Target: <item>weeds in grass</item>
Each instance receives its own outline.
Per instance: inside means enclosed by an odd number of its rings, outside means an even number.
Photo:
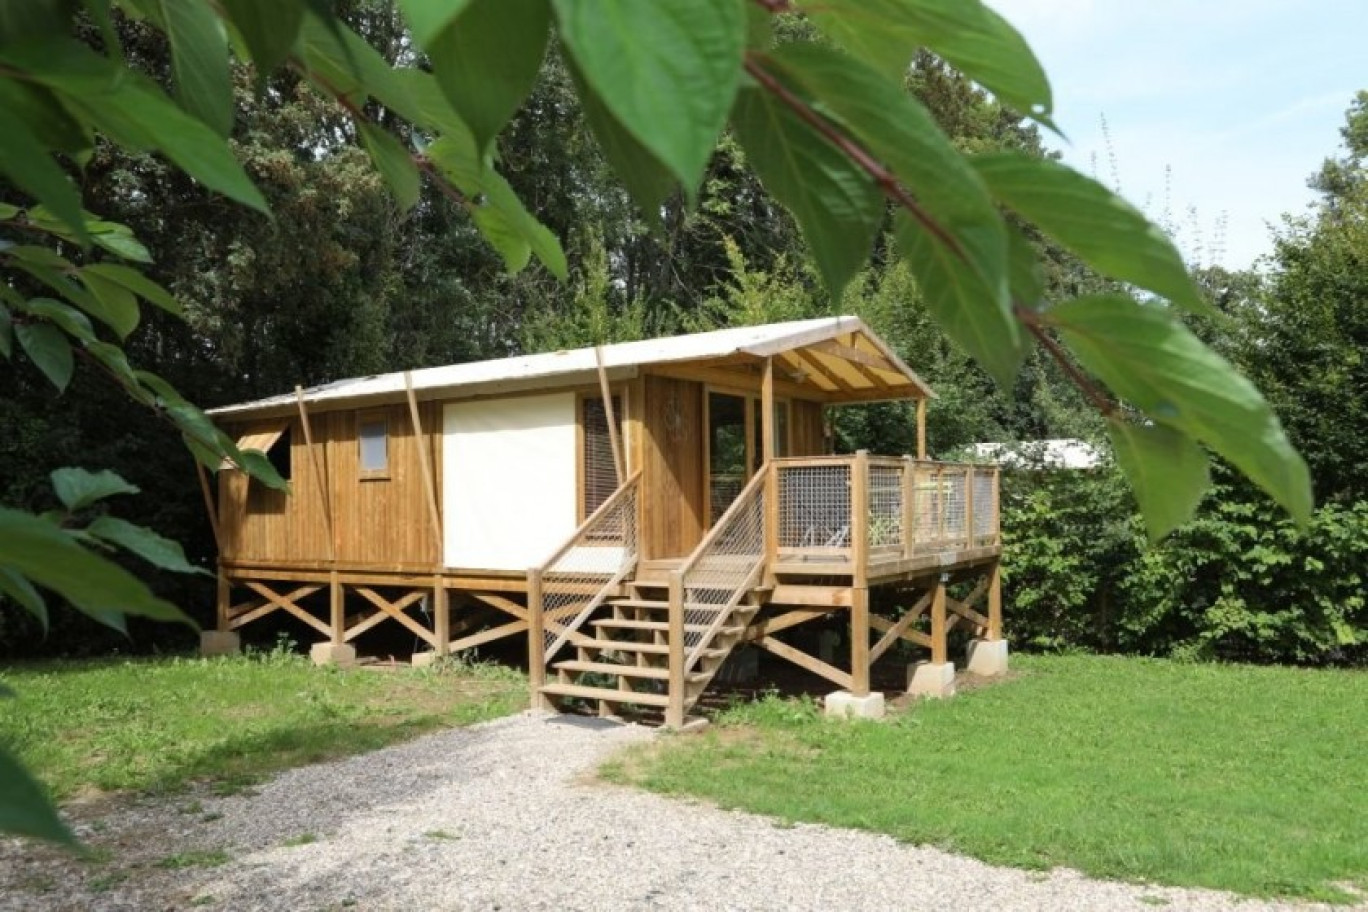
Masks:
[[[458,657],[431,669],[404,669],[383,673],[316,668],[285,639],[268,649],[212,659],[174,657],[18,664],[0,670],[20,693],[0,719],[0,743],[18,754],[42,778],[59,801],[88,790],[174,792],[196,779],[209,779],[212,794],[230,795],[249,789],[271,773],[284,768],[369,750],[442,727],[467,724],[511,713],[525,707],[526,680],[516,672]]]
[[[129,875],[123,871],[112,871],[93,878],[88,881],[86,887],[91,893],[100,893],[107,892],[126,881]]]
[[[297,836],[286,839],[281,843],[282,847],[297,847],[312,844],[318,842],[318,837],[312,833],[304,833]]]
[[[914,705],[884,724],[825,721],[812,699],[788,701],[773,695],[722,712],[714,729],[698,737],[665,739],[616,760],[604,775],[660,791],[692,795],[779,818],[864,828],[1022,868],[1074,867],[1094,876],[1342,902],[1357,900],[1344,885],[1368,879],[1368,723],[1368,675],[1361,671],[1303,670],[1080,656],[1014,658],[1020,674],[1009,682]]]
[[[440,829],[427,831],[423,835],[428,838],[442,840],[455,840],[460,838],[459,836]]]

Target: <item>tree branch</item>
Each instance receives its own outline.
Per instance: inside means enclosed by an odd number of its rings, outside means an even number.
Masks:
[[[1081,371],[1072,361],[1059,343],[1048,331],[1047,325],[1041,320],[1039,312],[1013,302],[1013,314],[1040,343],[1062,369],[1068,378],[1105,418],[1115,416],[1119,406],[1103,392],[1094,381]]]

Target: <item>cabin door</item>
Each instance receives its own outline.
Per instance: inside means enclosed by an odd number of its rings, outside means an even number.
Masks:
[[[764,453],[762,411],[760,399],[710,389],[707,398],[707,457],[705,462],[709,511],[706,524],[711,528],[739,495],[761,464]],[[789,455],[789,406],[787,402],[776,402],[771,427],[775,436],[774,451],[777,456]]]

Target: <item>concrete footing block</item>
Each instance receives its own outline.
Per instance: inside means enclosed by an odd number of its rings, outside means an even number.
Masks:
[[[884,695],[880,692],[875,692],[865,696],[857,697],[846,691],[837,691],[827,695],[824,700],[824,714],[829,717],[875,719],[883,718],[886,710]]]
[[[955,672],[953,663],[948,662],[937,664],[929,662],[921,662],[908,666],[908,693],[917,696],[940,698],[949,697],[955,695]]]
[[[241,636],[235,632],[211,630],[205,630],[200,633],[200,655],[206,657],[229,655],[234,655],[240,652],[241,646]]]
[[[310,657],[315,665],[336,665],[340,667],[350,667],[356,665],[356,649],[350,645],[326,642],[313,644],[310,651]]]
[[[415,652],[411,657],[411,665],[416,668],[424,668],[432,666],[448,656],[444,654],[440,654],[435,651]]]
[[[966,654],[966,671],[981,676],[1002,676],[1008,672],[1008,644],[1006,640],[981,640],[977,639],[970,642]]]

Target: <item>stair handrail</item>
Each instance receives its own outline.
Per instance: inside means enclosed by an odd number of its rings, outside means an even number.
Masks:
[[[752,506],[747,502],[762,496],[771,467],[768,462],[761,466],[700,543],[675,571],[683,586],[672,587],[670,612],[684,612],[684,601],[689,590],[688,577],[714,545],[744,511]],[[731,593],[727,602],[718,606],[717,615],[686,656],[683,663],[684,674],[694,667],[702,651],[723,625],[746,592],[753,588],[763,571],[766,553],[765,538],[773,532],[765,528],[763,519],[761,543],[753,564]]]
[[[624,520],[624,533],[630,524],[631,535],[624,534],[622,561],[617,569],[568,623],[561,623],[563,615],[553,617],[543,610],[547,575],[555,571],[555,565],[574,549],[585,543],[593,529],[617,508],[623,500],[636,495],[642,471],[638,468],[596,509],[590,514],[546,561],[529,571],[529,622],[532,635],[549,630],[557,637],[544,647],[541,665],[545,666],[592,612],[602,605],[611,590],[618,586],[635,568],[638,557],[638,545],[636,533],[637,511],[631,508]],[[534,587],[531,583],[532,578],[538,582]]]

